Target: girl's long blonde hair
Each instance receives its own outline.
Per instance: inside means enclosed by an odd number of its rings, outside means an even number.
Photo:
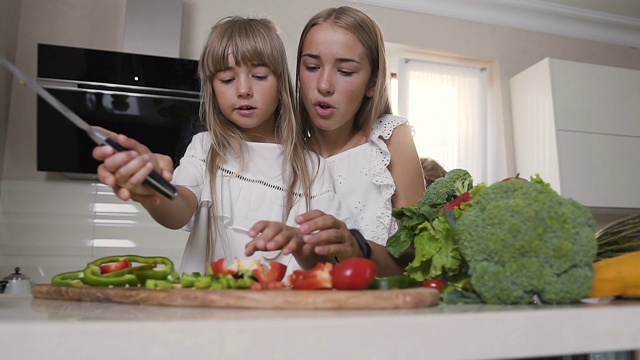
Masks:
[[[375,86],[375,91],[372,97],[365,97],[355,116],[354,126],[356,130],[363,130],[366,136],[369,136],[377,119],[383,115],[392,113],[388,94],[386,77],[387,73],[385,48],[383,34],[377,23],[370,17],[363,12],[355,8],[347,6],[325,9],[317,14],[308,21],[301,34],[297,53],[296,82],[297,104],[305,135],[313,135],[313,126],[308,112],[304,105],[300,91],[300,67],[304,42],[310,30],[315,26],[321,24],[332,24],[342,28],[352,33],[364,47],[371,65],[370,86]]]
[[[301,124],[295,115],[293,104],[294,98],[284,45],[273,22],[265,18],[248,18],[236,16],[230,16],[222,19],[212,28],[200,57],[198,69],[201,85],[201,101],[200,115],[206,122],[212,145],[208,158],[208,170],[210,175],[212,194],[215,194],[215,177],[220,166],[224,164],[230,154],[238,154],[241,164],[251,159],[244,159],[243,143],[246,139],[238,127],[223,116],[213,89],[214,74],[229,68],[229,55],[233,56],[234,61],[238,64],[249,65],[261,64],[269,68],[278,79],[278,104],[276,108],[276,141],[282,145],[284,156],[283,166],[287,197],[287,215],[299,197],[305,197],[308,210],[310,201],[310,187],[313,180],[307,161],[308,154],[301,130]]]

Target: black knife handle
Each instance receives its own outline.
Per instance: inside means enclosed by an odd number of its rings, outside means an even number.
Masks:
[[[177,189],[173,185],[163,178],[159,173],[154,170],[149,175],[146,179],[144,183],[152,188],[167,198],[171,200],[175,199],[178,194]],[[122,152],[128,150],[111,138],[107,137],[104,141],[118,152]]]

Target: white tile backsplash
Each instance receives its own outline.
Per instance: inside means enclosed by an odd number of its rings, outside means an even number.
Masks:
[[[105,185],[89,181],[20,181],[4,180],[0,185],[0,277],[11,274],[16,266],[36,283],[48,283],[54,274],[84,268],[87,262],[103,256],[130,254],[150,256],[168,256],[179,267],[182,254],[188,235],[185,231],[167,229],[156,223],[140,205],[132,201],[124,202],[116,198]]]

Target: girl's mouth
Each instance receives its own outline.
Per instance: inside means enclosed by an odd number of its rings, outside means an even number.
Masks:
[[[315,104],[315,111],[319,117],[328,117],[332,115],[335,111],[334,107],[327,103],[321,102],[319,102]]]
[[[256,107],[255,107],[248,105],[244,105],[236,107],[235,111],[242,116],[252,116],[256,111]]]
[[[315,106],[322,108],[320,109],[327,110],[333,108],[333,106],[325,102],[319,102],[315,104],[317,105]]]

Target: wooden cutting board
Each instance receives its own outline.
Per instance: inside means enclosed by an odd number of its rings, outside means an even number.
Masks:
[[[39,284],[32,287],[33,298],[44,299],[85,301],[92,302],[109,302],[130,304],[196,307],[263,309],[404,309],[434,306],[439,303],[439,291],[429,288],[420,288],[381,290],[358,290],[354,291],[338,290],[209,290],[187,289],[157,290],[140,288],[72,287],[54,287],[50,285]]]

